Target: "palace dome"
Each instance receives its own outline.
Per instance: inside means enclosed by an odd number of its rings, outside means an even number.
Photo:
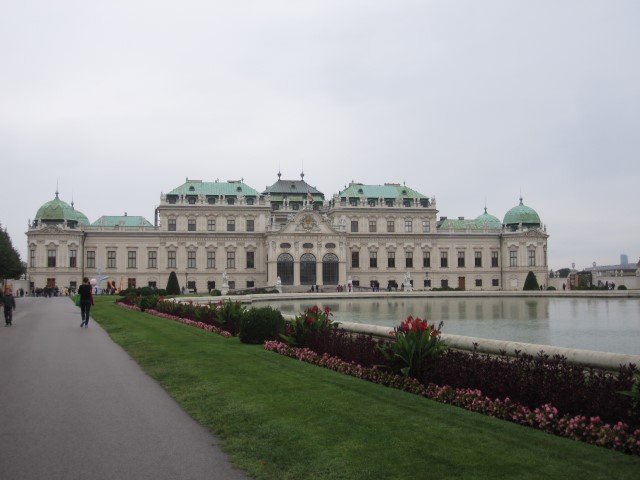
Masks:
[[[477,217],[475,221],[479,228],[484,228],[485,224],[488,229],[502,228],[502,224],[498,218],[492,215],[487,213],[487,209],[485,206],[484,213]]]
[[[504,218],[503,225],[514,227],[520,225],[527,227],[541,227],[541,221],[539,216],[535,210],[523,204],[521,197],[520,200],[520,204],[514,207],[507,212]]]
[[[80,225],[89,225],[90,223],[87,217],[81,212],[73,208],[73,203],[70,205],[58,198],[58,191],[54,199],[42,205],[38,210],[34,219],[39,223],[44,224],[59,224],[67,222],[70,226],[74,227]]]

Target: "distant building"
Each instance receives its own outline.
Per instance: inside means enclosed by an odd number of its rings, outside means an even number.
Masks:
[[[190,180],[160,197],[153,223],[140,216],[103,216],[94,222],[57,197],[41,206],[28,230],[28,275],[33,287],[76,287],[84,276],[113,281],[122,288],[147,286],[164,288],[172,270],[177,273],[180,284],[199,292],[220,288],[224,272],[232,289],[274,286],[278,281],[285,289],[300,290],[316,285],[327,292],[350,281],[355,288],[402,288],[403,282],[412,284],[414,290],[449,287],[470,290],[521,290],[528,272],[533,271],[541,285],[548,284],[547,251],[548,235],[536,211],[521,202],[506,213],[502,222],[486,210],[474,219],[438,217],[435,197],[428,197],[402,184],[367,185],[353,182],[329,199],[304,180],[283,180],[279,174],[276,182],[260,193],[240,180],[227,182]]]

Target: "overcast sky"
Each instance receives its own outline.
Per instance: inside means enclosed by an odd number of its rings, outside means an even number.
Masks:
[[[177,188],[187,178],[207,181],[237,179],[260,191],[276,181],[279,169],[286,180],[303,178],[330,198],[352,180],[368,184],[403,183],[436,200],[440,216],[476,218],[485,208],[499,219],[523,197],[524,204],[535,209],[548,229],[550,268],[617,264],[624,252],[634,264],[640,257],[640,222],[637,211],[640,197],[640,2],[636,0],[441,0],[216,1],[212,0],[4,0],[0,20],[0,157],[2,162],[0,222],[25,260],[27,221],[56,194],[95,221],[100,215],[142,215],[151,221],[161,193]]]

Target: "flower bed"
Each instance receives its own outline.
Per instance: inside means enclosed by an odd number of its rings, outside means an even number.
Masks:
[[[634,455],[640,455],[640,429],[632,430],[627,423],[619,422],[612,424],[603,422],[599,416],[589,417],[581,415],[560,414],[556,407],[548,403],[536,408],[530,408],[512,400],[508,397],[492,399],[484,395],[479,389],[463,388],[455,388],[448,386],[440,386],[433,383],[422,384],[417,379],[372,367],[364,367],[354,362],[348,362],[329,354],[319,354],[310,349],[291,346],[279,341],[268,341],[263,344],[265,349],[312,364],[375,383],[398,389],[444,403],[464,408],[468,410],[542,430],[546,432]],[[219,334],[226,338],[234,336],[227,331],[212,325],[169,314],[152,309],[146,309],[147,313]],[[140,312],[139,307],[125,303],[117,302],[123,307]]]
[[[234,336],[231,333],[213,325],[180,317],[162,312],[152,309],[147,309],[145,312],[155,316],[172,320],[210,332],[216,333],[227,338]],[[136,311],[141,311],[139,307],[121,302],[117,302],[121,306]]]
[[[605,423],[598,417],[560,415],[557,409],[548,403],[534,410],[512,401],[508,397],[503,399],[491,399],[483,395],[480,390],[439,386],[432,383],[425,386],[415,379],[346,362],[326,354],[320,355],[308,349],[291,346],[278,341],[269,341],[264,344],[265,349],[293,358],[376,383],[420,395],[430,399],[494,417],[542,430],[546,432],[577,440],[629,454],[640,455],[640,428],[632,431],[627,424],[620,422],[613,425]]]

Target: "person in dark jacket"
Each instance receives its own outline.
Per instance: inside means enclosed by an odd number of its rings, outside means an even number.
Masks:
[[[90,308],[94,303],[93,297],[92,288],[87,277],[85,277],[82,284],[78,288],[78,293],[80,296],[81,320],[81,327],[87,327],[89,319],[90,312]]]
[[[2,302],[4,306],[4,314],[6,326],[11,326],[13,313],[16,308],[16,304],[15,299],[12,294],[12,290],[11,286],[5,286],[4,293],[2,298]]]

